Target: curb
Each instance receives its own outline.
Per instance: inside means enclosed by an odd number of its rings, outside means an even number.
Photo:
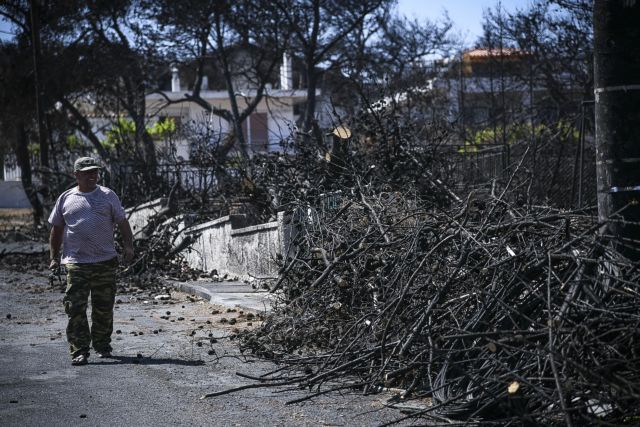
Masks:
[[[219,283],[207,282],[209,286],[186,282],[180,282],[164,279],[164,284],[179,291],[202,298],[211,304],[219,305],[224,307],[257,313],[265,313],[271,311],[271,299],[273,295],[266,291],[258,291],[254,290],[248,291],[239,286],[237,292],[230,291],[234,286],[229,286],[219,291],[210,288],[221,284]]]

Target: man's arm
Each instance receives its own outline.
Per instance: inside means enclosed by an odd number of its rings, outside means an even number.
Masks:
[[[131,262],[134,256],[133,245],[133,235],[132,230],[129,223],[127,219],[125,219],[118,223],[119,229],[123,239],[124,256],[125,262]]]
[[[63,241],[64,230],[64,226],[59,226],[53,225],[50,234],[50,264],[49,268],[52,270],[56,270],[60,264],[60,252]]]

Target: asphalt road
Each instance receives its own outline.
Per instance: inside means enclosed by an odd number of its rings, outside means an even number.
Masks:
[[[261,360],[245,360],[239,353],[233,341],[227,338],[236,328],[255,327],[255,321],[240,311],[232,312],[185,294],[172,291],[170,301],[157,301],[145,291],[119,295],[115,312],[114,359],[99,359],[92,355],[87,366],[71,367],[64,331],[66,319],[61,303],[62,293],[49,287],[46,270],[21,272],[25,266],[4,264],[0,270],[0,426],[318,426],[370,426],[388,422],[403,416],[396,410],[385,407],[382,403],[388,396],[364,396],[357,394],[330,394],[301,404],[287,405],[287,401],[305,396],[304,391],[258,388],[201,400],[203,394],[252,383],[235,372],[257,376],[275,369],[275,365]]]

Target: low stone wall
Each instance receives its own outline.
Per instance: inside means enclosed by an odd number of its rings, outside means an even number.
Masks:
[[[181,239],[189,239],[193,241],[187,249],[182,252],[189,266],[209,272],[216,271],[221,276],[227,275],[229,279],[236,278],[242,280],[273,278],[277,277],[279,267],[277,261],[285,251],[284,215],[280,213],[277,221],[245,227],[245,217],[241,215],[230,215],[209,222],[185,229],[181,234]]]
[[[177,234],[174,244],[178,247],[186,238],[190,243],[181,253],[190,267],[208,272],[216,271],[221,276],[227,275],[227,279],[251,280],[251,279],[277,278],[279,266],[276,260],[286,254],[290,234],[284,223],[284,214],[279,212],[277,221],[246,227],[246,217],[242,215],[231,215],[190,227],[187,216],[173,218],[167,221],[178,221]],[[161,210],[163,202],[159,199],[126,211],[135,236],[145,227],[151,217]]]
[[[142,231],[147,224],[149,219],[160,211],[162,207],[162,199],[157,199],[132,208],[126,209],[126,213],[134,235],[134,239]]]
[[[228,267],[234,271],[241,272],[255,278],[273,278],[277,277],[279,267],[277,264],[277,257],[281,256],[283,244],[280,239],[279,228],[280,222],[277,221],[239,229],[231,229],[231,236],[232,242],[227,263]]]

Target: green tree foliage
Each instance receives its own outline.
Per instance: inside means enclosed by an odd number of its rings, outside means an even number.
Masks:
[[[132,144],[134,138],[136,134],[136,123],[130,119],[121,117],[117,119],[109,129],[105,131],[105,137],[101,142],[104,147],[109,150],[113,150]],[[146,132],[154,138],[158,139],[167,137],[175,133],[176,129],[175,121],[172,117],[157,121],[147,126]]]
[[[149,134],[157,138],[162,138],[170,136],[176,132],[176,124],[174,118],[164,118],[163,120],[159,120],[152,124],[147,130]]]
[[[577,143],[580,136],[578,127],[566,120],[562,119],[555,122],[549,123],[539,123],[535,125],[528,123],[513,122],[506,127],[506,144],[511,145],[518,143],[528,143],[532,134],[542,141],[558,141],[559,143],[572,145]],[[460,147],[458,151],[462,153],[472,153],[496,143],[494,141],[501,141],[502,135],[502,129],[488,127],[477,129],[467,129],[464,145]]]

